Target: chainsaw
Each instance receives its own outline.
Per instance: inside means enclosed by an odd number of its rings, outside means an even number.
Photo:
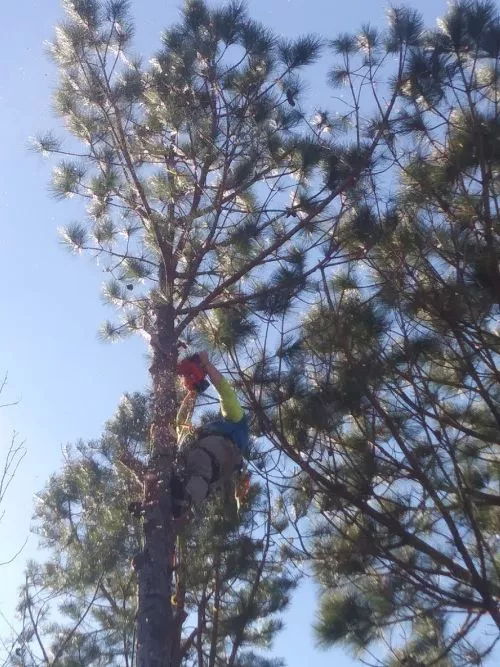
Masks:
[[[177,367],[177,373],[182,379],[187,390],[202,393],[207,390],[210,384],[206,378],[206,371],[202,365],[198,354],[194,354],[180,361]]]

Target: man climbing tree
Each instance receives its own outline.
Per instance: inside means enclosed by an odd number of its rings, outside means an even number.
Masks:
[[[183,402],[177,416],[177,428],[178,442],[185,465],[183,478],[175,474],[171,484],[173,499],[173,517],[178,517],[192,504],[197,508],[208,495],[212,488],[216,488],[231,480],[235,472],[241,468],[244,455],[248,453],[249,441],[249,433],[248,422],[234,390],[228,382],[209,360],[207,352],[203,351],[190,360],[190,364],[201,367],[210,378],[219,396],[222,419],[207,423],[193,432],[190,421],[198,391],[194,388],[189,380],[185,381],[188,387],[189,392]]]

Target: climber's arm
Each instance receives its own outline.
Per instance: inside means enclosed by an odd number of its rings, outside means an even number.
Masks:
[[[240,404],[235,391],[230,384],[208,359],[207,352],[202,352],[199,356],[206,371],[220,398],[221,408],[221,412],[224,418],[231,422],[236,423],[240,421],[244,415],[244,411]]]
[[[214,386],[218,393],[220,398],[221,412],[224,418],[231,422],[237,423],[244,417],[244,411],[240,404],[235,391],[228,381],[223,376],[222,378],[213,381]]]

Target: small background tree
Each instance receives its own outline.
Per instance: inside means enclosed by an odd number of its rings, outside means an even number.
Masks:
[[[19,441],[18,434],[13,433],[8,443],[2,443],[2,449],[0,469],[0,524],[5,514],[5,500],[9,487],[13,480],[20,464],[26,453],[23,442]],[[5,565],[11,562],[19,554],[23,547],[13,555],[1,555],[0,565]],[[7,384],[7,374],[0,382],[0,397],[4,391]],[[0,409],[14,404],[12,403],[4,403],[0,405]],[[6,556],[7,560],[3,560]]]
[[[137,665],[135,616],[137,608],[136,576],[130,566],[133,557],[142,546],[143,538],[139,521],[131,522],[126,502],[142,490],[149,451],[150,412],[147,398],[142,394],[124,395],[115,417],[108,422],[102,438],[66,448],[64,468],[52,477],[44,491],[38,496],[35,515],[37,532],[48,557],[43,561],[29,563],[18,609],[22,627],[9,665]],[[186,528],[178,544],[175,599],[178,622],[172,629],[171,643],[176,647],[173,665],[235,666],[257,662],[264,667],[275,663],[264,656],[281,624],[279,618],[286,605],[297,578],[280,556],[277,538],[278,510],[271,506],[270,495],[265,486],[253,484],[247,504],[239,511],[228,512],[221,499],[214,499],[204,514]],[[135,470],[121,462],[135,460]]]

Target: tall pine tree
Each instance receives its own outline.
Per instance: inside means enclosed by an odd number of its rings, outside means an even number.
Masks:
[[[362,141],[338,143],[344,119],[308,122],[302,111],[300,70],[317,59],[321,42],[313,36],[284,41],[250,18],[242,4],[235,2],[211,9],[200,0],[186,1],[180,23],[163,33],[163,46],[147,68],[129,52],[133,30],[126,1],[100,2],[96,0],[64,0],[65,20],[58,26],[50,51],[61,75],[54,106],[74,140],[66,148],[52,135],[41,136],[35,144],[42,153],[62,156],[53,173],[52,192],[58,198],[79,196],[88,204],[85,222],[72,223],[62,232],[67,244],[76,252],[86,251],[95,255],[110,277],[104,297],[120,311],[121,322],[104,326],[103,336],[113,339],[133,331],[148,335],[152,344],[151,456],[147,466],[145,525],[156,527],[147,533],[138,576],[139,598],[137,642],[139,667],[161,667],[174,659],[168,637],[174,624],[171,605],[171,570],[163,564],[172,562],[175,538],[169,512],[159,512],[158,501],[169,503],[168,483],[176,452],[174,424],[179,398],[174,390],[179,338],[201,328],[227,350],[256,329],[250,313],[283,313],[290,299],[308,287],[308,276],[331,263],[336,250],[330,231],[344,205],[341,195],[372,163],[384,131],[378,130]],[[382,116],[387,121],[394,108],[395,93]]]

